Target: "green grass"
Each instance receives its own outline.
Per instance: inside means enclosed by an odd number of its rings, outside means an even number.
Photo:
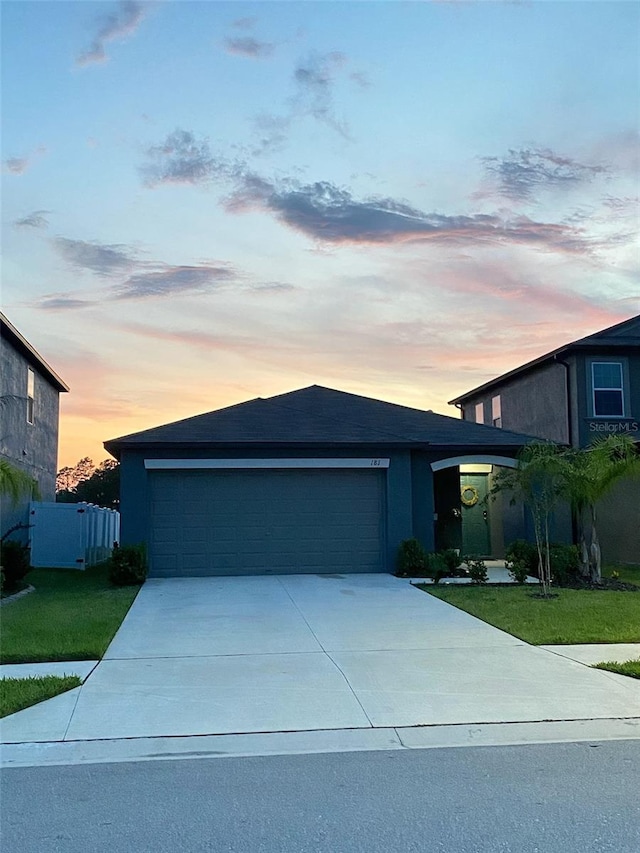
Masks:
[[[594,668],[597,668],[640,679],[640,660],[631,660],[626,662],[620,663],[611,661],[599,663],[594,665]]]
[[[80,571],[57,569],[33,570],[26,578],[36,591],[2,608],[2,633],[0,637],[0,663],[11,663],[97,659],[101,658],[137,594],[139,587],[112,587],[108,581],[106,564]]]
[[[23,678],[0,678],[0,718],[12,714],[81,685],[81,679],[76,676],[61,676],[51,676]]]
[[[640,642],[640,592],[556,589],[557,598],[545,599],[535,598],[530,594],[537,592],[537,586],[519,586],[487,587],[463,585],[434,586],[420,585],[421,589],[527,642],[534,644],[621,643]]]

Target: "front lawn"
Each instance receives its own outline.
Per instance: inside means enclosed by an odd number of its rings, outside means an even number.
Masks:
[[[30,572],[26,580],[36,588],[34,592],[2,608],[2,633],[0,637],[0,662],[5,664],[31,662],[100,659],[128,611],[140,587],[113,587],[108,581],[106,564],[81,571],[57,569],[40,569]]]
[[[640,660],[632,660],[623,663],[613,662],[604,662],[594,665],[594,668],[597,668],[628,676],[640,679]]]
[[[0,718],[12,714],[81,685],[81,679],[76,676],[44,676],[40,677],[20,678],[0,678]]]
[[[532,597],[538,590],[537,586],[489,586],[453,585],[420,585],[421,589],[529,643],[538,644],[623,643],[640,642],[640,592],[563,589],[553,590],[558,598],[544,599]]]

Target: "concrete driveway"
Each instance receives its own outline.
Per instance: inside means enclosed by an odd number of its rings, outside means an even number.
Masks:
[[[546,650],[532,647],[391,576],[382,574],[178,579],[150,580],[145,584],[103,659],[82,687],[5,720],[4,740],[83,740],[190,735],[398,727],[446,724],[640,717],[640,682],[592,669]],[[29,720],[35,721],[50,707],[50,735],[28,736]]]

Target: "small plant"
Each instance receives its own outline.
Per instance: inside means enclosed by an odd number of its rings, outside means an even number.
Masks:
[[[462,561],[458,550],[451,548],[438,552],[438,555],[444,564],[450,575],[454,576]]]
[[[466,557],[466,562],[469,572],[469,576],[473,584],[484,584],[488,582],[488,575],[486,566],[483,560],[479,558],[471,556]]]
[[[28,546],[12,540],[4,540],[1,545],[1,558],[2,590],[9,593],[19,589],[25,577],[31,569],[30,560],[30,550]]]
[[[505,566],[507,569],[512,580],[518,584],[522,584],[526,583],[527,577],[530,575],[527,567],[523,562],[516,560],[505,560]]]
[[[610,574],[610,578],[613,580],[619,580],[620,578],[620,572],[616,570],[612,570]]]
[[[552,580],[555,585],[562,586],[566,585],[578,578],[580,567],[580,554],[578,546],[562,544],[553,544],[549,546],[549,554]]]
[[[526,569],[529,576],[537,577],[538,571],[538,552],[534,544],[524,540],[516,540],[507,547],[505,555],[505,563],[513,564],[517,563],[522,565]]]
[[[433,584],[438,584],[443,577],[447,577],[446,569],[442,568],[438,568],[435,572],[433,576]]]
[[[144,543],[114,547],[109,566],[109,579],[112,584],[118,586],[138,585],[143,583],[147,576],[148,569],[146,547]]]
[[[396,575],[402,577],[419,576],[423,576],[428,573],[428,555],[418,539],[412,538],[403,541],[400,545],[398,551],[396,567]]]

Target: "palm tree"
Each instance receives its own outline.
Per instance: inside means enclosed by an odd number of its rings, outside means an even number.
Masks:
[[[25,472],[6,460],[0,459],[0,495],[8,495],[13,505],[17,504],[21,497],[39,497],[39,493],[37,481],[31,477]]]
[[[628,435],[612,435],[602,439],[598,439],[585,449],[567,451],[567,494],[578,521],[581,573],[595,583],[601,582],[601,551],[596,526],[596,506],[620,481],[631,476],[640,476],[640,453],[634,440]]]
[[[512,504],[518,497],[529,507],[533,521],[538,557],[538,575],[544,597],[549,595],[551,580],[550,549],[549,545],[551,517],[556,506],[562,498],[566,488],[566,462],[562,449],[551,442],[533,442],[523,448],[518,457],[517,468],[503,468],[496,476],[490,492],[491,497],[504,490],[512,493]]]

